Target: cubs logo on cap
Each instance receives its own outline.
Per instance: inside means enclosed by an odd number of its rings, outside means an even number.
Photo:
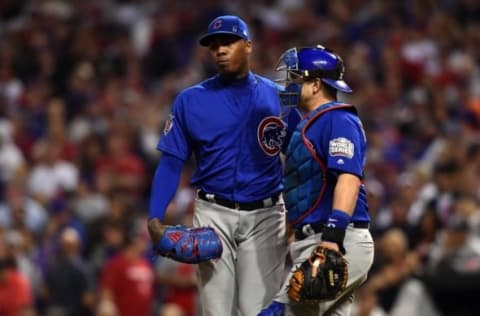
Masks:
[[[216,18],[209,24],[208,28],[207,33],[202,36],[199,41],[202,46],[208,46],[212,38],[216,35],[222,34],[233,35],[245,40],[250,40],[250,37],[247,25],[242,19],[237,16],[229,15],[221,16]]]
[[[212,29],[216,30],[220,28],[222,24],[222,19],[219,19],[215,20],[212,26]]]

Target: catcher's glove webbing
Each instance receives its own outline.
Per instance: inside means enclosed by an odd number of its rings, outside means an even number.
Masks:
[[[154,251],[158,254],[172,259],[181,262],[194,264],[218,258],[221,256],[223,248],[220,238],[211,227],[189,228],[185,226],[170,226],[165,231],[161,239],[154,247]]]
[[[288,295],[291,300],[297,302],[331,300],[337,298],[346,286],[348,278],[348,272],[346,259],[340,252],[327,248],[321,246],[317,246],[308,259],[301,264],[293,274],[290,279],[290,285],[288,289]]]

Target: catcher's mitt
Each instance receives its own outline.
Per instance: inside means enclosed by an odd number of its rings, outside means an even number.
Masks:
[[[290,285],[288,289],[288,295],[291,300],[297,302],[303,302],[308,301],[312,302],[317,301],[332,300],[339,296],[346,286],[348,278],[348,272],[346,259],[340,252],[327,248],[318,245],[314,250],[309,258],[300,265],[290,278]]]
[[[172,259],[181,262],[194,264],[218,258],[221,256],[223,248],[220,238],[211,227],[189,228],[185,226],[170,226],[165,231],[161,239],[154,247],[154,251],[158,254]]]

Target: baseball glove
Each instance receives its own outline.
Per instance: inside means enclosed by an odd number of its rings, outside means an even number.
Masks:
[[[301,264],[294,272],[289,281],[288,295],[291,300],[297,302],[317,302],[334,299],[339,296],[346,286],[348,278],[348,272],[346,259],[340,252],[327,248],[321,246],[317,246],[308,259]]]
[[[223,247],[220,239],[216,232],[210,227],[191,228],[184,226],[176,225],[178,226],[169,226],[165,231],[158,243],[153,247],[155,252],[159,255],[167,257],[180,262],[194,264],[218,258],[222,255]]]

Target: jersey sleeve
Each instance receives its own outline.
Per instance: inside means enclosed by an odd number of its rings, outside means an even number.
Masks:
[[[185,99],[181,93],[176,99],[172,107],[172,111],[166,122],[158,144],[157,149],[163,152],[168,153],[182,160],[186,160],[190,157],[191,151],[190,145],[191,141],[187,127],[188,126],[186,119]]]
[[[176,157],[167,153],[165,153],[161,158],[156,170],[152,183],[152,186],[150,198],[150,206],[149,219],[157,218],[161,221],[163,220],[168,206],[173,198],[178,187],[179,182],[184,162]]]
[[[331,125],[329,128],[329,132],[324,140],[326,148],[328,148],[326,163],[329,170],[333,170],[342,173],[342,172],[354,174],[362,178],[363,176],[363,170],[365,163],[365,159],[366,139],[360,119],[355,115],[351,113],[343,111],[333,111],[326,114],[332,116]]]

